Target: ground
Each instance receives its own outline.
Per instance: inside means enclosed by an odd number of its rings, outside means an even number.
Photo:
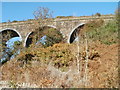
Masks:
[[[29,83],[35,87],[50,87],[59,88],[57,87],[66,88],[70,88],[68,87],[75,88],[82,88],[86,87],[91,88],[118,88],[118,44],[114,44],[110,45],[103,44],[99,42],[96,42],[89,44],[89,50],[94,50],[98,52],[99,53],[99,57],[94,58],[93,60],[89,60],[88,62],[88,66],[87,73],[84,73],[85,68],[84,68],[84,64],[85,60],[82,61],[83,65],[79,67],[82,68],[80,73],[77,72],[77,68],[75,63],[74,63],[70,66],[68,71],[64,72],[50,65],[43,64],[40,62],[35,61],[30,65],[26,65],[21,67],[19,62],[16,61],[16,59],[11,60],[6,63],[0,67],[1,73],[1,81],[7,81],[9,86],[14,87],[18,87],[20,83]],[[87,79],[84,78],[85,74],[87,77]],[[20,87],[28,87],[24,85]],[[2,84],[1,85],[2,87]]]

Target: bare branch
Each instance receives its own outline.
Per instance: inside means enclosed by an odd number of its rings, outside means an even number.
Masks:
[[[52,18],[53,11],[52,13],[52,10],[51,12],[49,8],[45,7],[39,7],[33,14],[35,18],[35,19],[39,20],[37,19],[43,19],[41,20],[45,19]]]

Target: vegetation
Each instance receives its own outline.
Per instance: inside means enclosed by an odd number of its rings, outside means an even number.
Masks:
[[[97,13],[93,16],[97,16],[100,17],[102,15],[99,13]]]
[[[3,56],[2,54],[1,57],[2,55],[1,60],[0,62],[3,64],[10,60],[12,56],[13,59],[13,57],[16,58],[14,57],[18,55],[20,51],[19,51],[22,47],[22,45],[20,41],[16,41],[15,43],[14,41],[14,45],[10,47],[5,46],[1,46],[4,48],[4,51],[0,51],[3,52]],[[3,57],[3,61],[2,59]]]
[[[115,12],[116,20],[119,24],[120,18],[120,8],[118,8]]]
[[[75,16],[58,16],[55,18],[73,18]]]
[[[42,48],[43,47],[46,47],[51,46],[56,43],[59,43],[63,41],[63,37],[60,31],[56,29],[49,27],[44,27],[36,29],[36,31],[34,31],[32,36],[33,40],[32,38],[32,44],[35,44],[37,42],[41,43]],[[42,43],[40,40],[40,39],[43,39]],[[46,38],[43,38],[44,37]]]
[[[113,44],[118,42],[118,26],[116,22],[117,21],[112,20],[114,21],[110,21],[106,23],[105,23],[101,20],[97,21],[95,21],[89,22],[85,28],[87,32],[88,36],[89,39],[95,41],[100,41],[102,43],[109,45]]]
[[[53,28],[45,26],[43,25],[49,22],[48,18],[49,19],[52,18],[52,13],[54,12],[50,11],[50,9],[46,7],[39,7],[33,14],[37,22],[35,22],[35,28],[33,36],[34,39],[32,39],[33,44],[34,43],[38,42],[39,39],[45,36],[46,37],[43,43],[42,44],[43,48],[44,47],[52,46],[53,44],[61,42],[63,39],[63,37],[59,30],[57,30]]]
[[[44,45],[44,47],[52,46],[53,44],[61,42],[63,39],[63,37],[61,33],[59,33],[61,32],[55,29],[51,28],[52,29],[49,29],[46,35],[46,41]]]
[[[52,18],[52,13],[54,12],[50,11],[50,9],[46,7],[39,7],[36,11],[35,10],[33,14],[36,20],[42,20],[50,18]]]
[[[117,56],[116,53],[111,46],[112,44],[117,43],[118,38],[117,33],[118,33],[117,28],[118,30],[116,21],[113,21],[105,22],[101,19],[102,20],[94,20],[87,23],[84,27],[80,33],[81,35],[80,42],[78,45],[76,42],[71,44],[63,43],[63,39],[62,35],[59,30],[53,29],[55,28],[45,27],[44,25],[51,16],[51,13],[48,8],[42,7],[41,7],[36,11],[34,13],[35,19],[37,20],[37,24],[35,24],[35,29],[34,27],[33,34],[29,37],[31,38],[32,36],[32,42],[33,42],[30,47],[22,49],[24,48],[21,46],[21,42],[18,41],[14,43],[14,49],[13,51],[9,51],[10,55],[12,55],[18,51],[18,49],[24,50],[16,57],[15,57],[13,63],[11,60],[8,64],[7,62],[8,67],[2,67],[5,71],[10,70],[7,72],[3,71],[4,75],[10,74],[9,73],[11,69],[12,73],[6,77],[12,79],[18,80],[14,77],[18,75],[22,76],[23,75],[22,79],[25,79],[26,81],[30,81],[37,83],[38,85],[42,83],[43,84],[39,87],[48,86],[45,84],[48,84],[52,86],[50,87],[55,87],[55,86],[65,88],[66,87],[87,87],[86,83],[89,83],[89,87],[96,87],[96,81],[99,87],[117,87],[116,83],[117,73],[116,75],[117,67],[116,61],[115,57]],[[106,52],[106,48],[109,48],[110,46],[110,50],[113,50],[115,53],[114,58],[109,56],[104,56],[105,54],[110,55],[111,51],[109,52],[110,53]],[[103,48],[98,49],[99,45],[98,46],[96,42],[95,46],[91,46],[95,44],[93,44],[88,43],[88,41],[97,42],[101,42],[101,48],[103,45]],[[36,45],[40,38],[44,37],[45,35],[46,37],[44,41],[44,42],[39,45]],[[16,82],[13,81],[9,82],[9,86],[14,88],[17,87]],[[76,69],[77,63],[81,72],[77,73],[76,74]],[[55,18],[68,18],[73,16],[66,16],[68,17],[60,16],[59,16]],[[101,16],[100,12],[95,14],[97,16]],[[38,62],[34,64],[33,66],[33,62]],[[35,77],[35,79],[31,78],[29,77]],[[111,65],[115,65],[112,68]],[[112,63],[110,64],[110,66],[108,62]],[[114,46],[115,48],[116,50],[116,46]],[[91,86],[92,84],[93,82],[93,86]],[[7,49],[6,46],[5,49]],[[103,50],[102,52],[100,51]],[[9,64],[12,63],[11,65]],[[90,80],[89,78],[90,75]],[[95,85],[94,83],[95,80]]]
[[[15,21],[11,21],[14,22],[19,22],[17,20],[13,20]]]
[[[53,65],[54,66],[58,68],[65,67],[66,67],[70,66],[73,61],[74,58],[75,60],[75,57],[71,50],[70,49],[72,45],[66,44],[53,44],[55,45],[45,48],[38,48],[34,49],[33,47],[33,49],[29,48],[28,49],[27,51],[20,54],[18,58],[18,61],[22,61],[24,63],[30,63],[30,61],[40,61],[41,63],[48,64],[51,62]]]

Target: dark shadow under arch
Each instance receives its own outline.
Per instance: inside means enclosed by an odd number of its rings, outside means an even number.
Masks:
[[[0,30],[0,36],[2,37],[0,37],[2,41],[2,43],[4,43],[8,41],[10,39],[14,37],[20,37],[21,41],[22,39],[22,38],[19,32],[18,31],[13,29],[8,28],[6,29]]]

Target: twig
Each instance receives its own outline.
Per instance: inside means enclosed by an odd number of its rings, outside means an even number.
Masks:
[[[87,81],[88,77],[87,79],[88,69],[88,53],[89,55],[88,50],[88,42],[86,33],[85,32],[85,36],[86,48],[86,56],[85,69],[85,88],[87,86],[88,80]]]
[[[78,36],[77,34],[78,38],[78,41],[77,46],[78,50],[77,55],[77,63],[78,73],[80,73],[80,64],[79,59],[80,53],[79,55],[80,49],[79,42],[80,44],[79,40],[80,42],[79,34],[77,32]]]

